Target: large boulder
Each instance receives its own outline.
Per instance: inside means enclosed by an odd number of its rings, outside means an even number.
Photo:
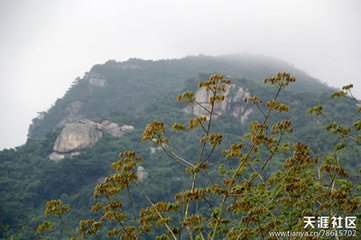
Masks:
[[[105,120],[99,123],[86,119],[84,119],[69,123],[65,123],[63,127],[54,144],[53,149],[54,152],[49,155],[50,159],[55,161],[64,159],[65,158],[75,156],[80,154],[79,151],[87,148],[92,147],[102,138],[104,134],[109,134],[113,137],[120,137],[126,132],[133,131],[134,127],[130,125],[126,125],[120,126],[118,124]]]
[[[60,153],[68,153],[80,150],[89,147],[94,146],[101,137],[102,137],[103,133],[98,129],[96,124],[89,120],[79,120],[81,121],[70,123],[66,123],[63,128],[56,140],[53,149],[54,151]]]

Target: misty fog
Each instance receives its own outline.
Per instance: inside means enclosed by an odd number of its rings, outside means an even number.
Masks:
[[[0,91],[1,131],[0,149],[17,146],[25,143],[27,131],[32,118],[37,117],[37,112],[46,111],[58,98],[62,97],[75,78],[84,74],[95,64],[103,63],[110,59],[121,61],[136,57],[146,59],[180,58],[185,56],[203,54],[209,55],[238,54],[245,53],[268,56],[280,59],[293,65],[330,86],[337,87],[350,83],[354,84],[353,94],[361,99],[361,82],[360,78],[361,60],[360,44],[361,40],[361,1],[355,0],[340,1],[330,0],[269,1],[265,0],[241,1],[192,0],[176,1],[157,0],[153,1],[140,0],[122,1],[111,0],[99,1],[73,0],[69,1],[22,0],[18,1],[4,0],[0,2],[0,72],[1,86]]]

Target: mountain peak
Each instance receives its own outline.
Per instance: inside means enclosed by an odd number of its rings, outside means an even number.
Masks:
[[[148,104],[153,102],[158,98],[167,94],[181,91],[186,80],[194,78],[202,74],[206,76],[213,73],[221,73],[233,79],[245,79],[257,83],[262,82],[265,77],[271,76],[280,71],[289,72],[297,78],[297,83],[291,87],[292,91],[321,93],[328,90],[326,86],[298,69],[280,60],[268,57],[247,54],[237,55],[207,56],[208,55],[188,56],[180,59],[146,60],[135,58],[131,58],[126,61],[120,62],[110,60],[103,64],[97,64],[81,79],[74,84],[67,92],[64,97],[58,100],[53,107],[40,117],[34,119],[27,135],[31,138],[42,138],[65,122],[69,116],[69,111],[75,102],[80,102],[81,106],[76,115],[93,120],[114,118],[125,114],[129,115]]]

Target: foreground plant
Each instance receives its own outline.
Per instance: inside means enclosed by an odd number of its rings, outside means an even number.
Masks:
[[[189,175],[189,188],[176,194],[173,202],[153,202],[138,180],[135,167],[143,160],[131,150],[121,153],[118,160],[111,165],[115,173],[95,187],[94,198],[98,201],[91,209],[101,217],[94,219],[80,220],[78,233],[72,236],[83,239],[89,237],[100,239],[104,236],[120,239],[147,239],[154,234],[161,232],[155,239],[254,239],[275,238],[269,232],[298,232],[307,231],[304,220],[309,218],[347,216],[354,217],[361,205],[361,198],[356,196],[347,172],[338,161],[338,155],[346,144],[360,145],[359,136],[356,132],[361,130],[358,120],[354,124],[354,132],[335,123],[329,124],[327,129],[339,135],[339,142],[335,146],[335,151],[321,158],[312,155],[309,147],[301,142],[292,143],[283,140],[293,132],[291,119],[280,119],[274,116],[286,115],[290,107],[279,101],[283,90],[296,80],[289,73],[278,73],[275,77],[267,78],[264,82],[275,88],[274,98],[268,101],[263,101],[256,95],[244,100],[256,107],[259,111],[263,119],[250,124],[248,133],[243,136],[241,141],[233,144],[223,151],[223,156],[213,157],[223,140],[223,134],[214,130],[216,106],[223,102],[230,87],[231,81],[218,74],[213,75],[207,80],[199,83],[199,90],[209,94],[208,102],[198,102],[194,92],[188,91],[179,95],[178,100],[201,107],[206,114],[199,116],[195,116],[189,120],[189,124],[173,123],[171,130],[183,134],[188,131],[202,131],[199,141],[199,150],[192,159],[187,159],[173,150],[164,123],[155,121],[146,126],[142,140],[152,142],[162,148],[165,154]],[[50,202],[54,208],[47,208],[46,214],[52,214],[60,217],[69,210],[63,206],[59,199]],[[141,194],[149,206],[138,210],[132,196],[133,191]],[[271,174],[265,171],[272,162],[284,159],[282,168]],[[46,220],[37,230],[41,234],[52,227],[52,223]],[[322,107],[316,106],[309,111],[322,117]],[[200,180],[201,175],[210,179],[209,184],[203,187]],[[344,97],[348,94],[340,93],[332,96]],[[358,218],[356,226],[360,229],[361,225]],[[336,231],[338,226],[334,225],[330,228]]]

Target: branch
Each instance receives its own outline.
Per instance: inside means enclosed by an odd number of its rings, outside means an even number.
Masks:
[[[239,164],[239,166],[235,172],[228,187],[228,190],[230,190],[233,186],[237,177],[237,174],[238,172],[243,166],[248,159],[254,148],[256,144],[254,143],[253,143],[250,148],[246,155],[246,156],[243,161]],[[223,198],[221,203],[219,215],[213,231],[212,235],[210,239],[213,240],[215,239],[215,237],[219,223],[220,219],[221,219],[225,202],[228,196],[225,194]],[[269,109],[265,118],[263,122],[263,124],[267,123],[268,120],[273,109],[273,104]],[[282,89],[283,88],[277,87],[277,92],[274,98],[274,101],[276,101]],[[257,135],[258,136],[263,130],[260,130]]]
[[[156,212],[161,219],[164,220],[164,219],[162,215],[154,206],[155,206],[154,204],[149,197],[145,192],[141,186],[137,183],[136,184],[142,194],[144,195],[148,202],[149,202]],[[178,240],[177,239],[173,232],[169,226],[165,221],[164,223],[167,229],[170,233],[172,236],[174,240]]]
[[[194,103],[196,103],[198,105],[210,114],[212,112],[201,104],[203,103],[200,103],[195,100],[194,99]]]

